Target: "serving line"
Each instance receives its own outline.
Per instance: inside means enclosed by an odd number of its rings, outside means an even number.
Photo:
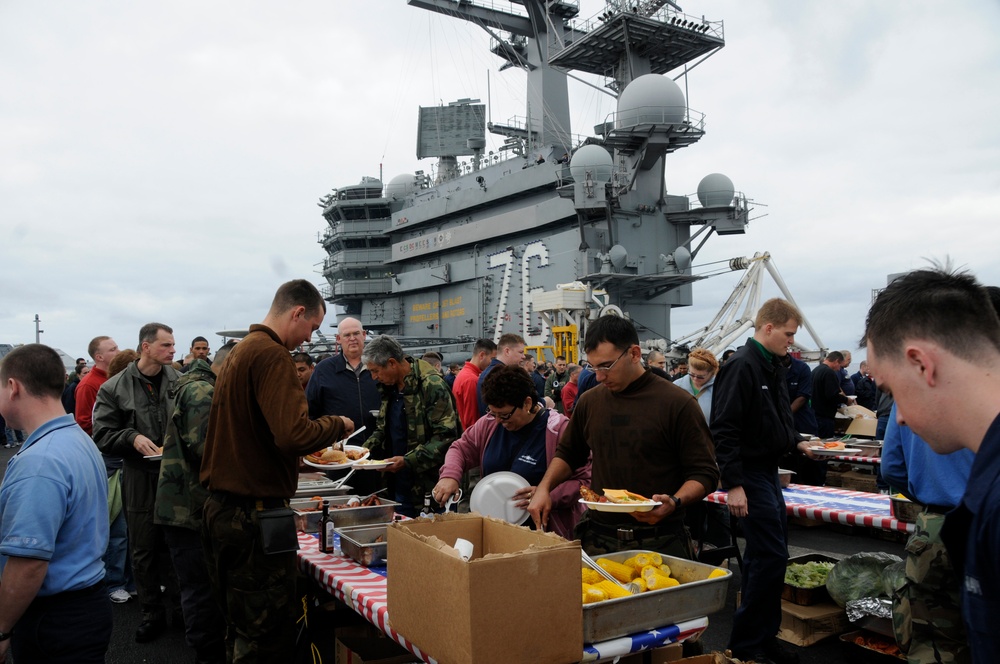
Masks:
[[[782,490],[788,515],[795,516],[817,521],[911,533],[915,530],[915,525],[895,519],[891,514],[890,496],[835,488],[792,484]],[[727,495],[726,491],[717,491],[706,496],[705,500],[720,504],[726,504]]]
[[[318,536],[299,532],[298,537],[299,543],[298,560],[300,569],[324,589],[378,628],[400,645],[425,662],[436,664],[436,660],[422,651],[400,634],[392,629],[387,608],[386,567],[367,568],[356,563],[350,558],[323,553],[318,550]],[[594,662],[607,660],[681,641],[700,635],[708,627],[708,617],[701,617],[594,644],[585,644],[580,662]]]

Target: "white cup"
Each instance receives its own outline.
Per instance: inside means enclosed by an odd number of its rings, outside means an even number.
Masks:
[[[460,538],[455,541],[454,547],[459,553],[462,559],[466,561],[469,561],[473,555],[474,547],[473,543],[467,540]]]

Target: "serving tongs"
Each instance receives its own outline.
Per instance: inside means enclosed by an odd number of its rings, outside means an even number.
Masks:
[[[367,428],[365,426],[361,426],[345,438],[331,445],[331,449],[337,450],[344,451],[346,442],[357,435],[365,430]]]
[[[582,560],[586,565],[594,570],[605,579],[622,588],[632,595],[638,594],[642,591],[638,583],[631,582],[624,584],[614,577],[601,567],[581,548]]]

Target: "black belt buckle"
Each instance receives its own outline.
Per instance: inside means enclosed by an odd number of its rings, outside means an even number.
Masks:
[[[634,536],[633,528],[617,528],[617,537],[619,542],[632,542],[637,541]]]

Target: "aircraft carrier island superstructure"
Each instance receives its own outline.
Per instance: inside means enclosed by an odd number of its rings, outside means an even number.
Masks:
[[[501,125],[486,121],[485,105],[471,99],[420,109],[417,159],[437,158],[434,169],[397,175],[386,184],[367,176],[359,184],[339,188],[320,200],[328,227],[319,240],[329,255],[323,263],[324,295],[342,314],[359,318],[368,330],[412,340],[409,345],[466,351],[473,340],[516,331],[531,345],[549,345],[555,313],[594,317],[611,306],[626,312],[645,338],[670,338],[670,309],[691,304],[692,259],[710,235],[744,233],[751,207],[726,176],[712,173],[702,179],[695,197],[668,194],[664,173],[667,156],[698,141],[704,134],[704,116],[688,108],[683,91],[673,78],[724,46],[723,23],[683,14],[675,4],[656,0],[634,3],[609,2],[601,16],[578,22],[579,3],[567,0],[517,0],[508,12],[466,0],[408,0],[411,5],[477,23],[492,35],[492,50],[504,66],[526,70],[528,101],[524,118]],[[567,80],[573,71],[603,76],[606,88],[617,97],[617,111],[585,138],[571,134]],[[485,131],[505,137],[498,154],[485,152]],[[561,290],[556,286],[577,282],[584,288]]]

